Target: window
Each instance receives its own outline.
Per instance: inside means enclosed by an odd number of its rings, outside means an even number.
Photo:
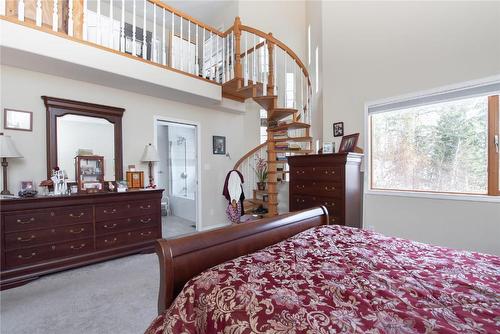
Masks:
[[[319,49],[320,48],[316,47],[315,54],[315,92],[318,93],[319,89]]]
[[[311,27],[312,26],[308,25],[308,35],[307,39],[308,45],[308,65],[312,64],[311,63]]]
[[[285,95],[286,99],[285,104],[286,108],[294,108],[295,96],[294,86],[295,82],[294,73],[286,73],[286,86]]]
[[[486,195],[499,195],[500,182],[499,178],[500,166],[497,139],[500,126],[498,112],[498,96],[491,93],[472,94],[467,91],[460,94],[454,93],[438,94],[376,106],[368,107],[369,147],[370,171],[369,176],[370,190],[383,190]]]

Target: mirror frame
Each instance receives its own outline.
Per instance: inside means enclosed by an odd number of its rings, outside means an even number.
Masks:
[[[57,155],[57,118],[69,114],[100,118],[105,119],[114,125],[114,140],[115,162],[115,181],[123,180],[123,163],[122,140],[122,119],[125,109],[121,108],[95,104],[45,96],[42,96],[46,109],[46,133],[47,155],[47,179],[51,177],[53,167],[58,166]]]

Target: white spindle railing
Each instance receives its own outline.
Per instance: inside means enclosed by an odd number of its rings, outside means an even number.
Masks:
[[[243,190],[246,198],[252,198],[253,194],[253,190],[256,188],[256,184],[258,181],[255,171],[256,162],[260,158],[267,159],[267,145],[261,145],[256,151],[252,152],[235,167],[236,170],[240,171],[242,174],[245,182],[243,184]]]

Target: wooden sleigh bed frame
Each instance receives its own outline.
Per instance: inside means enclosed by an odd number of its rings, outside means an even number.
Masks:
[[[312,227],[328,224],[328,210],[324,207],[310,209],[237,225],[233,225],[173,239],[159,239],[156,243],[156,251],[159,258],[160,270],[160,285],[158,303],[158,310],[159,314],[168,308],[182,289],[187,281],[209,268],[241,256],[255,252],[266,247],[277,243]]]

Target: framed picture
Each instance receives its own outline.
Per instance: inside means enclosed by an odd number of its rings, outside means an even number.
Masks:
[[[339,149],[339,153],[346,152],[353,152],[357,145],[358,140],[359,136],[359,132],[354,134],[348,135],[347,136],[343,136],[342,139]]]
[[[335,143],[328,142],[323,144],[323,148],[322,153],[324,154],[335,153]]]
[[[213,154],[224,155],[226,154],[226,137],[222,136],[213,136]]]
[[[333,131],[334,137],[342,137],[344,134],[344,123],[342,122],[337,122],[333,124]]]
[[[21,181],[20,184],[20,189],[21,191],[26,190],[33,189],[34,191],[33,182],[34,181]]]
[[[28,111],[23,111],[4,108],[4,129],[14,130],[27,131],[32,131],[33,121],[33,113]]]

